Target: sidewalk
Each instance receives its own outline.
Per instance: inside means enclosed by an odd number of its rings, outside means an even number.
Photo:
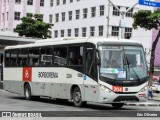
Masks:
[[[153,97],[153,99],[150,98],[149,100],[151,100],[160,101],[160,93],[155,94],[154,92]]]

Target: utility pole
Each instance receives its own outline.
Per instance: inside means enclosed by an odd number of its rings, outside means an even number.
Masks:
[[[111,0],[107,0],[120,12],[121,16],[121,18],[119,22],[119,27],[122,29],[119,29],[119,33],[122,33],[120,34],[119,34],[119,38],[122,38],[123,40],[124,36],[125,24],[125,19],[124,21],[125,14],[131,10],[132,8],[138,4],[138,2],[131,7],[129,8],[125,11],[121,11],[118,7],[119,6],[116,6]]]
[[[107,39],[109,36],[109,26],[110,14],[110,1],[108,4],[108,10],[107,23]]]

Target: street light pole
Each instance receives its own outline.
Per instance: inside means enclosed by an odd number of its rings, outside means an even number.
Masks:
[[[126,11],[122,11],[111,0],[108,0],[120,13],[121,14],[121,18],[119,22],[119,26],[121,29],[119,29],[119,33],[121,33],[121,34],[119,34],[119,36],[120,38],[124,38],[124,28],[125,28],[125,21],[124,18],[126,13],[129,12],[132,8],[138,4],[138,2],[131,7],[129,8]],[[120,36],[121,36],[121,37]]]

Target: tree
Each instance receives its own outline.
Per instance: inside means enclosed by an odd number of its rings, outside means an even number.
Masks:
[[[155,40],[153,41],[152,46],[151,52],[150,65],[149,76],[150,78],[149,85],[153,84],[151,82],[151,81],[154,71],[154,66],[155,52],[156,46],[160,37],[160,28],[159,30],[160,26],[160,9],[158,9],[153,12],[149,10],[139,10],[138,12],[134,13],[133,17],[134,19],[133,27],[135,30],[138,26],[145,29],[149,30],[154,29],[158,30],[158,33]]]
[[[52,37],[48,35],[49,29],[52,28],[53,24],[51,24],[43,22],[42,17],[41,19],[41,15],[37,14],[33,15],[29,16],[31,17],[23,17],[21,18],[22,22],[23,23],[21,23],[16,26],[16,30],[15,31],[19,33],[19,36],[34,37],[39,38],[43,38],[43,39]]]

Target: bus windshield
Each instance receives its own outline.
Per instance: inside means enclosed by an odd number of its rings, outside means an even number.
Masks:
[[[100,76],[108,78],[115,80],[139,80],[143,78],[147,77],[147,68],[144,54],[143,47],[139,46],[111,46],[105,45],[107,46],[99,46],[100,55],[101,61],[100,72]]]

